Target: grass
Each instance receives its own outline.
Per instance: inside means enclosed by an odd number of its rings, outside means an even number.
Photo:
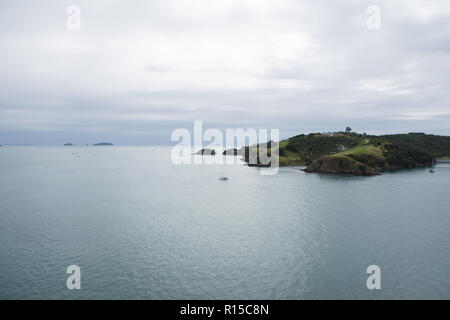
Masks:
[[[296,158],[292,157],[279,156],[279,165],[282,166],[302,166],[306,165],[304,161],[298,157],[298,155],[297,154]]]
[[[281,148],[285,148],[289,142],[287,138],[286,140],[283,140],[279,142],[279,147]]]
[[[383,151],[381,147],[377,147],[372,145],[362,145],[357,147],[343,151],[339,153],[333,155],[333,156],[346,155],[354,154],[358,155],[359,154],[369,154],[376,157],[380,158],[384,158],[383,155]]]
[[[357,155],[368,154],[377,158],[384,159],[383,155],[383,151],[381,146],[378,147],[373,145],[369,145],[369,139],[364,139],[359,146],[340,152],[332,154],[329,156],[338,157],[353,155]],[[284,140],[279,142],[279,147],[284,149],[284,155],[279,157],[279,162],[281,166],[294,165],[306,165],[305,161],[297,153],[290,151],[285,148],[288,144],[290,140]]]

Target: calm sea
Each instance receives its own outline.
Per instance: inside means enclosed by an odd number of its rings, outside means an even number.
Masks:
[[[381,299],[450,298],[450,163],[439,163],[432,174],[425,168],[405,170],[373,177],[359,177],[307,174],[295,168],[281,168],[276,176],[262,176],[258,169],[242,165],[173,165],[170,160],[170,148],[154,147],[1,147],[0,152],[0,299],[7,299],[329,299]],[[81,269],[81,290],[67,290],[66,284],[68,265],[78,265]],[[381,269],[381,290],[368,290],[366,267],[377,264]],[[224,182],[218,180],[222,172],[232,180]]]

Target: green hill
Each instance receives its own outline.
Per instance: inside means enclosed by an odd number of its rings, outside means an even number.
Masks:
[[[313,172],[340,173],[366,175],[378,174],[380,171],[430,165],[437,158],[450,156],[450,137],[446,136],[429,135],[421,133],[415,133],[377,136],[345,132],[338,132],[325,134],[316,133],[305,135],[298,135],[282,141],[277,144],[261,145],[270,153],[274,147],[279,148],[279,166],[307,165],[306,172]],[[258,145],[241,149],[245,161],[249,163],[249,148],[259,148]]]

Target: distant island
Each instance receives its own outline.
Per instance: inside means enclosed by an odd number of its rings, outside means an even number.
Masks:
[[[231,148],[233,149],[228,149],[224,151],[223,151],[222,155],[237,155],[239,154],[239,150],[235,148]]]
[[[64,146],[73,146],[73,144],[71,143],[65,143]]]
[[[216,155],[216,151],[213,149],[203,148],[205,149],[202,149],[195,153],[197,155]]]
[[[269,156],[274,148],[278,148],[279,166],[306,166],[305,172],[327,173],[361,175],[377,175],[383,171],[432,165],[436,159],[450,157],[450,137],[417,133],[399,134],[375,136],[351,132],[350,127],[344,132],[302,134],[283,140],[278,143],[271,141],[265,144],[255,145],[239,149],[237,154],[242,155],[245,162],[250,166],[258,166],[265,167],[271,164],[261,164],[259,159],[250,158],[258,153],[251,151],[259,151],[262,147]]]
[[[99,142],[101,143],[96,143],[92,145],[94,146],[113,146],[113,144],[108,142]]]

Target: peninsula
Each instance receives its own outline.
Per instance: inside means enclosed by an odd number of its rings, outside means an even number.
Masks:
[[[399,134],[375,136],[351,132],[350,128],[343,132],[301,134],[276,143],[272,141],[264,144],[241,148],[238,153],[243,156],[243,160],[252,166],[268,166],[250,158],[252,149],[265,149],[269,156],[273,148],[278,148],[279,166],[306,166],[305,172],[363,175],[374,175],[379,174],[383,171],[432,165],[436,159],[450,156],[450,137],[417,133]]]

